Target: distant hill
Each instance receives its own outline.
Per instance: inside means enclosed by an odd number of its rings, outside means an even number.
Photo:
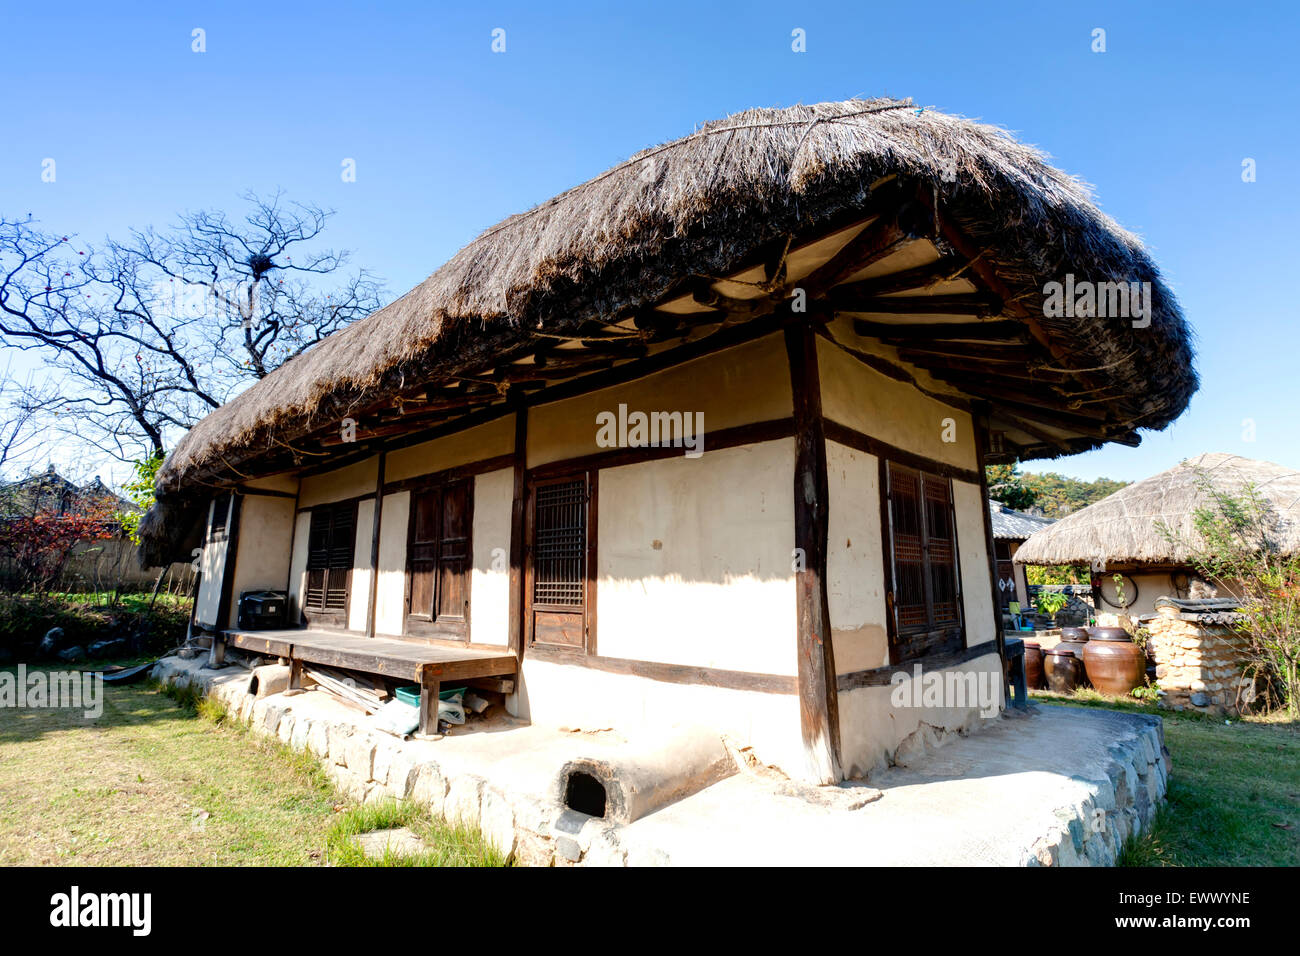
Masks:
[[[1084,481],[1054,473],[1026,473],[1021,478],[1023,485],[1034,494],[1033,510],[1040,510],[1043,515],[1053,518],[1063,517],[1104,498],[1124,487],[1130,483],[1101,477],[1093,481]]]

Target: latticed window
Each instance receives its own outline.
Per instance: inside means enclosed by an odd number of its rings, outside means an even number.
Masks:
[[[885,469],[888,528],[888,539],[891,545],[889,602],[893,615],[893,657],[896,662],[961,647],[962,635],[960,584],[951,484],[948,479],[889,461]]]
[[[533,557],[534,578],[533,599],[535,605],[581,607],[584,602],[586,571],[585,559],[587,514],[587,498],[585,477],[541,486],[536,491]]]
[[[354,551],[357,507],[355,501],[343,505],[318,507],[311,510],[307,563],[307,585],[304,606],[307,611],[346,613]]]

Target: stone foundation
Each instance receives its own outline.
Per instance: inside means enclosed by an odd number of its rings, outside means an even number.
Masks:
[[[1236,615],[1234,602],[1222,600],[1177,600],[1162,598],[1157,603],[1157,616],[1147,622],[1149,637],[1148,653],[1157,663],[1157,682],[1162,693],[1161,706],[1175,710],[1192,710],[1219,716],[1237,712],[1237,701],[1247,643],[1246,637],[1235,630]]]
[[[740,771],[718,779],[716,760],[700,758],[701,788],[624,825],[567,809],[554,784],[567,759],[605,755],[619,761],[661,752],[608,730],[579,732],[519,724],[428,741],[402,739],[364,726],[366,718],[319,691],[258,697],[248,692],[250,672],[237,665],[211,671],[201,661],[168,657],[153,669],[156,679],[200,688],[255,732],[316,756],[340,790],[359,802],[412,799],[444,819],[478,828],[489,842],[520,866],[608,865],[1111,865],[1128,837],[1148,827],[1164,794],[1169,770],[1159,717],[1037,706],[995,718],[981,734],[954,737],[919,760],[902,762],[872,777],[872,786],[850,781],[839,787],[811,788],[769,773]],[[686,734],[673,752],[709,743]]]

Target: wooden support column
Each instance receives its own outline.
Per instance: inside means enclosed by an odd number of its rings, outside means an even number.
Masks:
[[[438,711],[440,687],[441,667],[424,663],[420,668],[419,675],[420,697],[418,734],[423,735],[433,735],[438,733]]]
[[[383,504],[386,460],[386,451],[380,451],[378,458],[376,487],[372,526],[372,537],[370,555],[370,572],[366,637],[374,637],[376,632],[376,622],[379,564],[380,535]]]
[[[992,526],[986,468],[989,426],[987,408],[977,408],[973,419],[978,470],[990,583],[992,595],[996,645],[1003,677],[1003,704],[1007,703],[1005,635],[1003,631],[996,563],[995,541]]]
[[[836,784],[842,779],[837,686],[827,588],[828,519],[829,497],[824,424],[814,329],[808,324],[786,327],[784,334],[791,375],[796,448],[794,483],[795,547],[802,550],[803,570],[796,572],[798,689],[802,733],[809,779],[816,784]]]
[[[508,630],[509,645],[521,663],[524,655],[524,621],[523,617],[524,599],[524,537],[526,477],[527,427],[528,408],[520,402],[515,413],[514,463],[514,478],[510,536]]]

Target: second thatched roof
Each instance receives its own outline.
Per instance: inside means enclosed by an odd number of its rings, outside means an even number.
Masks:
[[[1254,460],[1231,454],[1209,453],[1185,461],[1173,468],[1130,485],[1101,500],[1059,520],[1030,537],[1013,556],[1016,563],[1038,565],[1082,565],[1100,562],[1108,566],[1130,564],[1181,565],[1190,562],[1189,544],[1198,541],[1194,523],[1194,512],[1210,503],[1201,485],[1202,475],[1220,489],[1238,495],[1249,483],[1278,517],[1279,544],[1286,553],[1300,554],[1300,472],[1266,461]]]

